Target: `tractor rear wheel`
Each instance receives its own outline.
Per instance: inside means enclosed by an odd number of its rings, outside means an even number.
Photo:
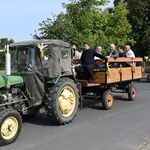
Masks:
[[[77,86],[72,79],[68,78],[62,78],[53,86],[48,88],[46,95],[47,98],[46,103],[46,110],[51,119],[54,123],[58,125],[63,124],[70,123],[75,116],[77,112],[78,108],[79,92],[77,88]]]

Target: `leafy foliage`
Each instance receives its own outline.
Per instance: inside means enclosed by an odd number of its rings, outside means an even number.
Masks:
[[[135,49],[137,55],[141,56],[148,55],[150,56],[150,0],[115,0],[114,2],[115,6],[117,6],[119,1],[124,1],[122,2],[127,3],[127,8],[129,11],[129,13],[127,17],[132,27],[132,32],[130,33],[130,37],[134,39],[135,39],[136,43],[133,48]]]
[[[106,53],[108,49],[108,47],[110,43],[114,43],[118,46],[119,45],[123,45],[129,42],[134,43],[134,40],[128,38],[128,34],[129,35],[131,31],[131,27],[128,21],[126,15],[127,17],[128,12],[126,8],[126,4],[125,4],[121,2],[115,7],[110,12],[108,9],[104,10],[101,9],[101,6],[106,4],[108,2],[105,0],[70,0],[70,4],[63,4],[63,6],[66,10],[66,14],[60,14],[57,16],[55,16],[54,20],[48,19],[39,24],[40,28],[38,29],[39,33],[39,35],[35,32],[34,36],[33,36],[35,39],[46,38],[60,39],[66,41],[70,43],[74,43],[79,47],[77,48],[82,48],[84,42],[89,42],[94,49],[97,45],[101,45],[103,48],[103,52]]]
[[[70,37],[72,37],[72,30],[73,32],[72,26],[69,20],[67,19],[65,14],[60,14],[57,16],[53,16],[53,20],[49,18],[46,19],[48,20],[42,21],[43,22],[38,24],[42,27],[38,29],[39,35],[37,35],[37,31],[35,31],[35,34],[33,36],[34,39],[59,39],[70,42]]]

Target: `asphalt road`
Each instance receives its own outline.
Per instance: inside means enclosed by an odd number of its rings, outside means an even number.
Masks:
[[[140,82],[135,82],[134,84],[137,89],[137,97],[135,101],[127,101],[127,94],[115,94],[115,101],[113,107],[109,110],[103,110],[99,101],[91,99],[87,100],[84,100],[84,109],[78,111],[77,115],[74,119],[72,123],[66,125],[58,126],[53,125],[48,119],[46,114],[41,109],[41,113],[36,116],[38,117],[27,119],[23,124],[21,133],[19,137],[15,143],[2,147],[0,147],[0,150],[143,150],[150,150],[149,144],[150,142],[150,83],[143,80]]]

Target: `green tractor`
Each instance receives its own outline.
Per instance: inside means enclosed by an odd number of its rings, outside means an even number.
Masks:
[[[44,107],[48,115],[53,122],[58,125],[66,124],[72,121],[77,112],[78,107],[79,103],[79,94],[78,85],[73,75],[73,71],[71,65],[71,60],[72,56],[71,52],[71,48],[69,44],[65,42],[58,40],[50,40],[36,40],[21,42],[14,43],[8,46],[7,47],[5,59],[6,68],[5,75],[0,75],[0,145],[6,145],[12,143],[16,140],[20,133],[22,125],[22,116],[33,116],[37,114],[41,107]]]

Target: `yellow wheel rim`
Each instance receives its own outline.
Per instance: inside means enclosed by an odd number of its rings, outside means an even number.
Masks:
[[[113,103],[113,96],[110,94],[109,93],[107,97],[107,101],[106,101],[108,106],[111,107]]]
[[[6,140],[9,140],[15,136],[18,130],[18,122],[16,118],[14,117],[9,117],[5,119],[1,127],[1,133],[2,137]]]
[[[68,86],[65,86],[62,90],[59,97],[58,101],[59,105],[59,108],[62,116],[65,117],[69,117],[73,112],[76,106],[76,96],[74,91],[72,87]]]

